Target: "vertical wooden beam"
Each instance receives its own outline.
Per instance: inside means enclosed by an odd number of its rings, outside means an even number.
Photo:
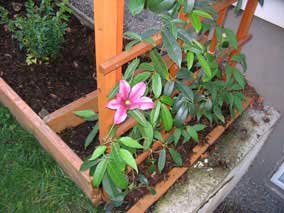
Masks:
[[[98,90],[99,94],[98,99],[99,119],[100,133],[100,139],[103,139],[107,134],[108,130],[110,126],[113,122],[114,111],[106,108],[106,105],[108,101],[107,96],[116,83],[121,77],[121,68],[104,76],[100,70],[100,64],[122,52],[123,39],[123,32],[124,0],[94,0],[94,20],[95,37],[96,59],[96,67]]]
[[[239,26],[237,33],[237,40],[239,41],[245,37],[249,34],[249,30],[254,16],[254,13],[258,4],[258,0],[248,0],[246,7],[241,20]],[[236,54],[240,53],[241,49],[242,48],[238,48],[238,49],[232,52],[231,56],[235,55]]]
[[[226,8],[219,12],[219,13],[218,17],[216,21],[218,26],[223,26],[223,24],[225,20],[228,8]],[[209,53],[213,54],[215,51],[217,43],[217,37],[216,30],[215,28],[214,32],[210,45],[209,49],[208,50]]]

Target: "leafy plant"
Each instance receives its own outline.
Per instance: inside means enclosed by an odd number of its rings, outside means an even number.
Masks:
[[[143,62],[137,58],[129,63],[123,74],[123,79],[113,89],[108,96],[110,100],[107,107],[116,111],[114,118],[114,123],[109,132],[111,132],[128,118],[134,119],[138,124],[121,136],[110,133],[101,141],[101,145],[96,148],[93,153],[84,163],[81,168],[83,170],[90,169],[90,174],[93,178],[93,186],[98,187],[102,186],[109,196],[114,206],[121,205],[127,193],[142,185],[147,187],[151,193],[152,189],[146,177],[141,174],[135,160],[139,152],[150,149],[150,157],[145,164],[149,166],[147,171],[152,175],[164,172],[169,159],[176,166],[183,166],[183,157],[179,148],[185,143],[190,142],[194,143],[205,142],[199,134],[216,124],[225,123],[228,116],[234,117],[236,113],[243,111],[242,104],[246,99],[243,92],[246,86],[246,80],[242,72],[234,64],[239,63],[245,72],[247,68],[245,56],[241,54],[229,56],[222,61],[216,59],[218,54],[238,49],[238,42],[234,31],[215,24],[216,13],[206,1],[184,0],[134,0],[129,3],[129,8],[134,16],[144,9],[149,9],[157,14],[163,23],[161,33],[164,43],[157,47],[150,38],[157,30],[150,29],[141,35],[131,32],[126,32],[125,35],[132,40],[126,47],[127,50],[137,43],[145,40],[153,45],[153,49],[148,54],[142,55],[148,59]],[[208,53],[210,41],[204,42],[201,38],[212,29],[216,29],[217,41],[216,52],[212,54]],[[168,66],[165,59],[172,61],[178,68],[177,72],[173,72],[172,68]],[[181,8],[188,19],[180,19],[178,14]],[[161,148],[155,151],[151,149],[153,143],[159,143]],[[136,183],[138,178],[141,183]],[[205,18],[205,22],[200,20]],[[192,28],[187,27],[192,24]]]
[[[9,19],[7,10],[0,6],[0,24],[6,24],[9,26],[9,30],[12,34],[13,38],[17,39],[19,41],[19,45],[21,49],[25,49],[27,54],[26,61],[28,65],[32,64],[41,63],[48,63],[50,58],[54,56],[59,52],[62,45],[64,41],[64,37],[68,22],[71,11],[66,5],[67,0],[61,2],[56,4],[58,9],[55,10],[50,0],[42,0],[39,9],[32,0],[28,0],[26,4],[26,16],[18,16],[14,19]]]

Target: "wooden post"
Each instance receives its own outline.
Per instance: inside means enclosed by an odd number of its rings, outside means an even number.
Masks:
[[[248,0],[246,7],[244,12],[240,23],[239,26],[237,33],[237,40],[239,41],[248,35],[249,31],[254,15],[254,13],[258,4],[258,0]],[[231,56],[235,55],[236,54],[240,53],[241,49],[242,48],[238,48],[238,49],[232,52]],[[234,66],[234,63],[233,64]]]
[[[216,21],[218,26],[223,26],[224,20],[225,20],[228,8],[226,8],[221,11],[220,12]],[[216,30],[215,30],[211,41],[210,46],[208,50],[209,53],[213,54],[215,51],[217,43],[217,37]]]
[[[99,121],[100,133],[100,139],[102,139],[106,136],[110,126],[113,122],[114,111],[106,108],[106,105],[108,101],[107,97],[109,93],[114,86],[121,77],[121,68],[117,70],[106,75],[103,75],[100,69],[100,65],[107,60],[113,57],[122,52],[123,40],[123,29],[124,7],[124,0],[94,0],[94,20],[95,37],[96,59],[96,69],[98,89],[99,94],[98,97]]]

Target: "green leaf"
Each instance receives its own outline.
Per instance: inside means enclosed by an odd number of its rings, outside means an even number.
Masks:
[[[202,70],[203,70],[205,75],[203,79],[205,82],[209,82],[207,81],[211,80],[212,76],[212,72],[210,67],[203,55],[199,54],[196,54],[198,60],[201,66]]]
[[[124,145],[128,147],[140,149],[144,148],[143,147],[142,145],[138,143],[138,141],[130,137],[122,137],[118,139],[119,142]]]
[[[179,66],[177,67],[181,67],[182,57],[182,52],[180,47],[175,37],[167,30],[162,30],[163,42],[163,44],[168,53],[169,57]]]
[[[233,74],[235,79],[242,88],[244,89],[246,84],[246,81],[242,73],[236,68],[233,69]]]
[[[151,10],[152,12],[159,13],[169,11],[175,4],[176,0],[150,0],[150,1],[148,0],[147,3],[147,8]]]
[[[185,0],[184,3],[184,12],[186,13],[190,13],[194,7],[195,3],[195,0]]]
[[[140,12],[144,9],[145,1],[146,0],[130,0],[128,6],[130,13],[131,11],[132,16],[136,16],[137,14],[142,13]]]
[[[115,97],[119,90],[119,85],[118,82],[115,86],[114,88],[113,86],[113,88],[108,95],[108,99],[113,99]]]
[[[173,106],[174,102],[174,100],[169,96],[161,96],[160,101],[165,104],[171,106]]]
[[[91,144],[97,135],[99,128],[99,123],[97,122],[95,126],[93,128],[91,132],[90,132],[85,140],[84,145],[85,149]]]
[[[122,159],[123,159],[125,163],[131,167],[138,173],[138,170],[136,162],[132,155],[128,150],[124,149],[120,149],[120,155]]]
[[[91,168],[92,167],[93,167],[99,163],[99,160],[87,160],[85,161],[84,161],[82,165],[80,167],[80,171],[85,171]]]
[[[151,76],[151,73],[149,72],[142,72],[135,76],[131,83],[132,86],[136,85],[137,83],[144,82]]]
[[[174,122],[174,123],[177,127],[181,127],[184,126],[184,123],[187,117],[189,112],[188,107],[186,104],[182,104],[180,108],[179,107],[175,117]]]
[[[139,70],[140,69],[148,71],[154,71],[154,67],[153,64],[145,62],[143,64],[142,62],[139,66]]]
[[[179,38],[185,42],[186,43],[191,43],[193,38],[191,35],[189,30],[186,30],[182,28],[178,28],[177,32],[178,34],[177,33],[178,38]]]
[[[167,150],[163,149],[161,150],[160,150],[159,154],[158,165],[158,169],[160,173],[162,172],[165,166],[166,160],[166,151]]]
[[[111,148],[110,158],[115,165],[118,169],[120,172],[124,172],[125,170],[126,165],[122,158],[121,159],[120,152],[120,145],[117,143],[112,143]]]
[[[183,163],[182,160],[180,153],[178,153],[175,149],[171,148],[169,150],[171,156],[173,160],[176,164],[178,166],[182,166]]]
[[[153,125],[152,127],[151,123],[147,122],[147,123],[146,127],[144,127],[140,125],[138,125],[139,128],[142,135],[145,140],[143,145],[144,149],[148,149],[152,145],[154,134]]]
[[[154,66],[156,72],[158,72],[161,76],[162,78],[167,79],[168,79],[169,75],[168,69],[166,64],[165,63],[165,62],[161,56],[157,51],[156,49],[152,49],[154,50],[150,51],[150,56]]]
[[[97,147],[93,153],[90,159],[88,160],[95,160],[99,157],[105,153],[107,147],[105,145],[101,145]]]
[[[105,192],[109,195],[111,200],[116,200],[116,199],[121,193],[115,185],[107,173],[106,172],[103,178],[102,185]]]
[[[205,11],[201,10],[193,10],[192,13],[198,16],[200,16],[211,20],[215,19],[211,16],[213,15],[211,15]]]
[[[181,129],[177,128],[176,128],[173,134],[174,138],[174,143],[176,146],[179,140],[180,140],[181,134],[182,133]]]
[[[196,14],[190,13],[189,16],[190,19],[193,27],[198,34],[202,28],[202,23]]]
[[[74,112],[75,115],[80,117],[88,121],[95,121],[99,118],[98,117],[97,113],[92,110],[84,110],[82,111],[78,111]]]
[[[178,79],[185,80],[193,80],[193,76],[192,72],[187,69],[182,67],[180,70],[179,69],[176,75],[177,80]]]
[[[175,86],[175,82],[171,80],[167,81],[164,87],[164,93],[163,91],[164,95],[169,96],[171,96],[172,92],[173,93]]]
[[[164,142],[164,139],[161,133],[159,132],[161,131],[155,130],[154,133],[154,138],[160,141],[160,142]]]
[[[125,46],[125,50],[127,51],[133,47],[135,45],[141,41],[138,40],[134,40],[130,42]]]
[[[130,110],[132,111],[128,111],[129,115],[133,118],[140,124],[145,127],[147,126],[147,122],[143,114],[138,110]]]
[[[192,52],[188,52],[187,55],[187,59],[186,57],[187,61],[187,66],[188,70],[192,70],[191,69],[193,65],[194,59],[194,54]]]
[[[141,41],[142,39],[140,35],[134,32],[132,32],[128,31],[124,33],[124,36],[128,37],[128,38],[136,40]]]
[[[243,3],[243,0],[238,0],[234,10],[235,13],[238,13],[240,10]]]
[[[222,113],[221,109],[217,106],[216,105],[213,109],[213,112],[216,117],[223,123],[225,123],[225,118]]]
[[[238,48],[238,42],[235,34],[231,29],[225,28],[224,30],[227,37],[231,45],[236,49]]]
[[[232,58],[232,60],[233,60],[240,63],[242,65],[244,73],[247,69],[247,67],[246,56],[243,54],[236,54],[238,55],[234,55]]]
[[[172,129],[173,123],[173,119],[171,114],[169,110],[166,105],[162,104],[161,105],[161,115],[162,121],[164,125],[165,130],[168,131],[171,129]]]
[[[119,171],[115,164],[111,161],[110,161],[107,166],[107,172],[109,176],[116,186],[120,188],[121,189],[127,189],[128,185],[128,181],[125,176],[121,171]]]
[[[222,41],[222,36],[223,30],[221,26],[217,25],[216,28],[216,33],[217,41],[220,42]]]
[[[123,77],[124,77],[125,80],[129,81],[132,77],[134,73],[134,72],[137,68],[140,62],[140,60],[138,59],[136,59],[132,61],[128,66],[125,72]]]
[[[207,126],[202,124],[197,124],[191,127],[197,132],[204,130],[206,127],[207,129]]]
[[[97,188],[98,188],[101,183],[103,178],[108,165],[108,161],[107,159],[103,159],[97,166],[95,172],[93,176],[93,186]]]
[[[155,72],[152,77],[152,87],[155,98],[159,98],[162,92],[162,82],[161,78],[159,74]]]
[[[197,132],[193,127],[189,126],[187,126],[187,131],[191,138],[194,138],[192,139],[196,142],[199,142],[199,140]]]
[[[190,102],[193,102],[194,96],[192,89],[187,85],[186,86],[183,82],[177,81],[176,82],[177,86],[180,91],[184,96],[190,100]]]
[[[156,123],[159,117],[160,113],[161,106],[161,102],[160,101],[156,101],[155,103],[155,107],[151,110],[150,117],[150,121],[153,126],[156,126]]]

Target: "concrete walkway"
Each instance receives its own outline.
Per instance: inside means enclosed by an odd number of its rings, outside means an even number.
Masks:
[[[255,160],[248,172],[221,205],[217,208],[215,212],[262,212],[269,213],[284,212],[284,192],[271,184],[270,181],[271,176],[284,160],[284,118],[282,117],[276,126],[274,131],[265,145]],[[281,112],[284,112],[284,68],[283,64],[284,60],[284,29],[273,25],[258,18],[255,18],[251,28],[251,32],[254,36],[252,41],[243,49],[247,56],[249,67],[247,73],[247,77],[251,83],[264,98],[266,103],[275,107]],[[237,26],[238,20],[230,12],[228,19],[227,25],[233,27]]]

